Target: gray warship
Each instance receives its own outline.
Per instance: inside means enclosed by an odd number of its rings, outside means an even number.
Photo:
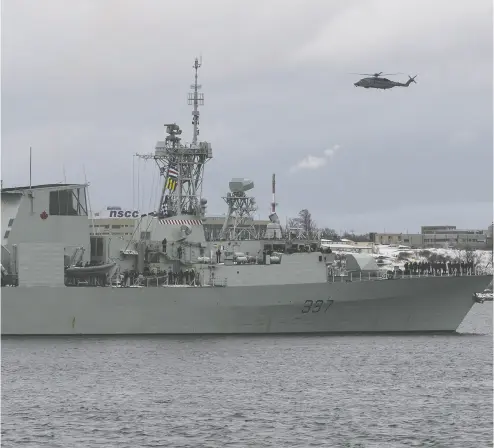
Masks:
[[[87,184],[50,184],[2,189],[2,250],[1,335],[134,335],[157,334],[232,334],[454,332],[473,306],[491,296],[485,289],[492,277],[472,266],[453,275],[413,274],[396,269],[382,271],[371,254],[349,254],[342,260],[312,237],[280,224],[274,202],[267,229],[262,235],[249,223],[255,200],[247,195],[254,185],[247,178],[232,179],[225,200],[229,209],[218,239],[206,238],[204,224],[207,202],[202,196],[202,185],[206,164],[213,158],[210,142],[199,141],[199,107],[204,101],[197,82],[200,63],[195,59],[195,82],[188,101],[192,106],[193,137],[191,143],[182,143],[178,124],[166,124],[166,138],[156,144],[154,153],[138,156],[156,163],[161,178],[160,199],[155,210],[139,215],[132,237],[122,238],[90,234],[90,214]]]

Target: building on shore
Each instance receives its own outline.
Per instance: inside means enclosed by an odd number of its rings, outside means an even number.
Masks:
[[[137,212],[130,216],[126,216],[124,210],[121,217],[115,213],[111,214],[107,212],[95,214],[90,220],[90,233],[94,236],[100,235],[120,237],[138,239],[144,237],[137,233],[139,218],[139,213]],[[225,216],[209,216],[204,219],[203,224],[207,241],[214,241],[218,240],[223,225],[225,220]],[[264,235],[270,220],[254,220],[245,224],[253,225],[259,235]]]
[[[408,246],[412,248],[418,248],[423,247],[423,234],[415,234],[393,233],[376,233],[370,232],[370,239],[374,244],[391,245],[401,245]]]
[[[488,227],[486,238],[487,238],[487,243],[488,249],[493,249],[493,229],[494,223]]]
[[[134,233],[138,219],[134,218],[122,218],[96,217],[90,220],[90,235],[100,235],[105,236],[112,235],[131,238]]]
[[[218,241],[220,236],[221,230],[225,221],[226,216],[208,216],[203,220],[203,224],[205,233],[206,241]],[[268,220],[246,220],[245,225],[246,228],[253,226],[257,234],[261,236],[265,235],[268,225],[272,222]],[[245,232],[246,236],[249,233]],[[237,232],[240,234],[243,232]]]
[[[467,248],[478,249],[493,249],[493,224],[486,229],[458,229],[454,225],[421,226],[421,233],[377,233],[372,231],[369,235],[371,244],[395,245],[401,245],[413,248],[454,248],[463,249]],[[140,214],[136,211],[123,210],[118,207],[109,207],[104,212],[96,213],[90,218],[90,227],[91,235],[110,235],[126,239],[145,239],[145,235],[140,235],[138,225]],[[203,222],[207,241],[218,241],[225,219],[224,215],[206,217]],[[270,220],[251,220],[243,224],[255,229],[257,234],[261,236],[265,235]],[[342,239],[339,244],[348,242]],[[348,243],[354,244],[353,241]]]
[[[468,248],[475,249],[487,249],[492,248],[492,224],[490,227],[490,238],[489,235],[489,229],[458,229],[454,226],[449,225],[447,226],[421,226],[421,234],[395,233],[370,233],[371,239],[375,244],[388,244],[408,246],[412,248],[453,248],[464,249]]]

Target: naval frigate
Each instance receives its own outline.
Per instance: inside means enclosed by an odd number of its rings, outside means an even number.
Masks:
[[[234,229],[248,230],[248,213],[252,203],[246,193],[254,184],[244,178],[232,179],[226,199],[229,211],[218,242],[205,238],[204,224],[207,202],[201,195],[205,166],[213,157],[210,142],[199,141],[199,107],[204,101],[196,78],[200,64],[196,58],[193,91],[189,96],[192,112],[193,136],[191,143],[181,143],[181,129],[174,123],[165,125],[167,137],[156,144],[154,153],[138,156],[155,162],[159,170],[161,185],[157,207],[152,212],[140,214],[131,238],[90,235],[90,214],[87,184],[50,184],[2,189],[2,250],[1,335],[235,334],[397,332],[454,332],[475,303],[485,301],[485,288],[491,278],[473,266],[450,275],[414,274],[398,270],[382,271],[370,254],[348,254],[343,261],[308,235],[291,235],[290,229],[281,227],[274,208],[265,234],[249,238],[241,237]]]

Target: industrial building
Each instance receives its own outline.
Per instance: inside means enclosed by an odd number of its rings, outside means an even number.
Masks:
[[[375,244],[402,245],[414,248],[439,248],[444,247],[459,248],[488,249],[493,247],[493,225],[491,224],[488,229],[458,229],[453,225],[421,226],[421,233],[370,233],[370,242]],[[96,214],[90,220],[91,235],[111,235],[128,239],[134,235],[135,240],[146,236],[134,234],[139,218],[129,216],[139,216],[138,212],[124,211],[119,218],[116,211],[105,212]],[[218,241],[226,216],[207,216],[203,221],[204,229],[207,241]],[[255,229],[255,233],[262,237],[266,232],[270,220],[254,220],[248,219],[241,223],[250,229]],[[246,231],[246,239],[249,236]]]
[[[487,249],[492,248],[492,225],[487,229],[457,229],[456,226],[449,225],[445,226],[421,226],[421,234],[387,233],[370,233],[371,241],[377,244],[386,244],[405,245],[414,248],[456,248],[463,249],[467,248],[478,249]]]
[[[370,241],[375,244],[392,245],[404,245],[412,247],[423,247],[423,234],[414,234],[392,233],[373,233],[373,232],[369,234],[370,236]]]
[[[91,235],[107,235],[124,236],[129,237],[133,235],[138,219],[132,218],[122,218],[96,217],[90,220],[90,231]]]
[[[207,241],[215,241],[219,240],[220,233],[225,220],[227,216],[211,216],[207,217],[203,220],[203,224],[206,238]],[[253,227],[258,235],[262,236],[266,234],[267,225],[271,222],[268,220],[246,220],[245,224],[246,228],[249,227]]]
[[[130,238],[134,234],[139,218],[111,217],[106,214],[103,216],[99,215],[93,217],[90,221],[90,232],[92,236],[101,235],[112,235],[116,237],[121,237]],[[203,223],[204,229],[207,241],[211,241],[218,240],[223,225],[225,220],[225,216],[211,216],[204,218]],[[256,232],[261,235],[265,234],[269,220],[253,220],[248,223],[255,228]],[[140,238],[140,235],[135,235],[135,239]]]

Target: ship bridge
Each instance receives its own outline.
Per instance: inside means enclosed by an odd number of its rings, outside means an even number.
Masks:
[[[67,251],[66,255],[71,256],[76,248],[85,248],[84,261],[88,260],[89,254],[89,227],[86,184],[46,184],[5,188],[1,189],[2,206],[1,210],[2,252],[2,265],[12,272],[17,269],[12,263],[20,263],[20,257],[17,261],[13,249],[19,248],[25,255],[36,245],[45,245],[46,251],[51,246],[59,244]],[[29,259],[27,254],[24,258]]]

